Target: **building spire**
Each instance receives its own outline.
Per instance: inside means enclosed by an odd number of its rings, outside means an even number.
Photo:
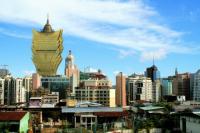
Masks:
[[[49,13],[47,13],[47,20],[46,24],[49,24]]]
[[[50,24],[49,23],[49,14],[47,14],[47,19],[46,24],[45,24],[43,29],[42,32],[49,33],[53,32],[53,30]]]
[[[175,71],[175,76],[178,75],[178,70],[176,66]]]

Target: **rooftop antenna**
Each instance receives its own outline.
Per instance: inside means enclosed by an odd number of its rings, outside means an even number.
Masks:
[[[155,64],[154,61],[154,54],[153,57],[153,66]]]

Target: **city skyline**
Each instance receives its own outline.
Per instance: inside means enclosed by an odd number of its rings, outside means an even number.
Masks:
[[[75,57],[75,63],[82,72],[87,66],[97,69],[101,69],[113,82],[115,79],[115,74],[121,71],[127,74],[135,73],[144,73],[145,69],[153,64],[152,61],[155,57],[155,64],[161,73],[161,77],[165,77],[169,75],[173,75],[177,66],[179,72],[196,72],[200,67],[198,63],[199,53],[199,41],[198,34],[200,30],[197,25],[200,20],[200,10],[198,7],[199,2],[195,0],[192,4],[186,0],[177,0],[176,4],[172,0],[166,1],[161,1],[141,0],[143,1],[131,0],[112,1],[88,0],[83,1],[77,0],[73,1],[65,1],[61,0],[57,2],[48,3],[48,7],[44,9],[43,6],[48,2],[44,0],[39,5],[34,2],[21,0],[17,2],[13,1],[11,5],[9,1],[2,0],[3,7],[0,10],[0,29],[1,49],[0,56],[2,57],[1,64],[6,64],[13,75],[21,77],[29,73],[35,72],[34,66],[31,60],[32,56],[31,50],[32,38],[32,29],[41,30],[46,21],[46,14],[49,13],[51,26],[55,29],[62,28],[64,33],[63,38],[64,49],[62,54],[63,60],[58,70],[58,74],[64,74],[64,60],[67,56],[69,50],[72,50],[72,53]]]

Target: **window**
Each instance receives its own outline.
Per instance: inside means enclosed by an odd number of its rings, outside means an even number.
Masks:
[[[142,93],[142,88],[137,88],[137,93],[140,94]]]
[[[140,100],[140,95],[136,95],[136,100]]]
[[[86,118],[84,116],[82,120],[84,121],[82,122],[86,122]]]
[[[92,122],[95,122],[95,117],[93,117],[92,120]]]

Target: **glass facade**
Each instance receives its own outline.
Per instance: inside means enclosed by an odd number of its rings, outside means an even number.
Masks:
[[[50,89],[51,92],[59,92],[59,99],[65,99],[66,97],[67,90],[68,90],[70,86],[69,87],[70,82],[68,78],[64,76],[57,76],[53,77],[42,77],[41,80],[41,86],[46,89]]]
[[[162,85],[162,96],[168,95],[172,95],[172,79],[169,79],[165,78],[167,79],[162,79],[162,83],[161,81]]]

